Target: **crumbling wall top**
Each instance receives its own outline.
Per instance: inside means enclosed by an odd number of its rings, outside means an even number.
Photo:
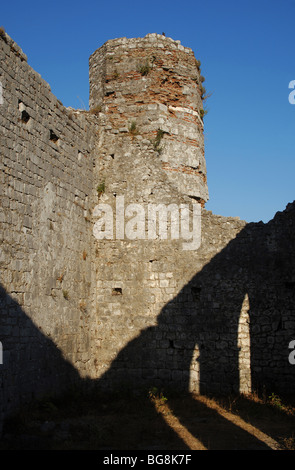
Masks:
[[[123,37],[119,38],[111,39],[105,42],[104,45],[109,45],[113,47],[117,46],[121,46],[128,45],[128,47],[135,47],[139,44],[154,45],[154,46],[158,45],[160,47],[164,44],[169,45],[172,49],[179,50],[183,51],[187,53],[193,53],[192,49],[188,47],[185,47],[182,45],[180,40],[175,40],[170,37],[166,37],[165,34],[150,33],[142,38],[141,37],[135,38],[131,38]],[[92,55],[93,55],[97,52],[95,50]]]
[[[14,53],[21,58],[21,60],[28,62],[27,61],[27,56],[22,50],[18,44],[6,33],[3,27],[1,27],[0,30],[0,37]]]

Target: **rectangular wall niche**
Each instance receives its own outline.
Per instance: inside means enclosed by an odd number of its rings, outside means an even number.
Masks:
[[[116,287],[112,289],[112,295],[122,295],[122,288],[118,287]]]

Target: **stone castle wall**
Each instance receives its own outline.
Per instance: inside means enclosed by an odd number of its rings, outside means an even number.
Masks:
[[[2,86],[2,99],[0,119],[1,133],[1,338],[3,349],[3,364],[1,368],[1,406],[5,411],[18,402],[42,391],[60,386],[66,382],[68,377],[56,351],[60,350],[65,359],[83,374],[89,361],[89,326],[87,322],[89,305],[91,297],[91,229],[89,208],[93,189],[92,172],[94,158],[90,148],[94,133],[91,122],[83,115],[66,109],[51,92],[48,84],[29,65],[21,49],[5,34],[0,39],[0,78]],[[47,340],[54,343],[57,348],[50,348]]]
[[[98,201],[112,207],[115,226],[118,199],[122,197],[127,213],[129,204],[138,204],[145,212],[145,236],[135,227],[135,239],[125,236],[121,239],[116,239],[114,230],[112,237],[95,241],[96,291],[95,295],[96,323],[93,327],[97,341],[91,357],[97,358],[95,376],[99,377],[99,385],[107,389],[117,389],[123,386],[133,391],[142,386],[146,389],[153,386],[207,393],[225,393],[258,391],[265,387],[273,391],[289,393],[294,389],[294,367],[288,362],[289,344],[294,335],[294,240],[295,206],[291,205],[267,224],[247,224],[239,219],[217,216],[203,209],[198,223],[201,228],[201,246],[194,250],[184,250],[184,239],[148,239],[147,229],[149,204],[186,205],[192,210],[192,200],[185,195],[176,194],[153,148],[140,138],[133,144],[130,137],[105,135],[106,148],[100,147],[100,160],[96,170],[105,183],[105,191]],[[138,209],[124,217],[126,225],[137,213]]]
[[[224,218],[213,215],[204,210],[196,223],[202,237],[200,249],[185,249],[186,240],[182,238],[171,240],[171,221],[168,213],[168,228],[167,239],[161,239],[158,231],[155,240],[148,237],[149,207],[161,205],[166,208],[173,203],[178,209],[183,205],[190,210],[190,223],[193,219],[193,204],[197,203],[187,196],[177,193],[162,166],[159,157],[152,144],[140,135],[135,139],[125,134],[112,134],[112,130],[105,130],[104,144],[99,147],[100,158],[96,162],[97,180],[105,183],[105,190],[96,203],[112,206],[114,227],[119,216],[117,207],[125,206],[125,232],[120,240],[115,230],[110,238],[95,240],[96,291],[94,303],[96,307],[96,324],[93,328],[97,340],[91,357],[97,358],[95,376],[100,377],[99,383],[104,388],[114,388],[124,386],[130,388],[166,385],[174,388],[198,390],[200,377],[192,358],[196,356],[195,348],[198,335],[205,330],[203,311],[197,312],[194,300],[194,276],[244,227],[245,223],[235,218]],[[126,234],[127,224],[139,215],[142,209],[144,213],[144,230],[140,231],[135,223],[133,229],[134,236]],[[136,205],[134,212],[128,212],[129,204]],[[210,286],[208,296],[214,297],[214,291]],[[217,387],[222,388],[219,377]],[[94,216],[94,223],[100,218]],[[242,307],[237,304],[238,313]],[[237,333],[232,341],[237,341]]]
[[[0,79],[2,85],[1,124],[1,301],[0,340],[3,347],[3,362],[0,366],[2,416],[21,403],[41,393],[56,393],[72,382],[97,385],[108,390],[124,386],[133,389],[155,386],[199,392],[247,392],[264,387],[291,393],[294,389],[294,367],[288,361],[288,343],[295,338],[294,303],[294,221],[294,206],[290,205],[267,224],[248,224],[238,219],[215,215],[205,209],[207,190],[201,112],[202,107],[200,74],[191,50],[170,39],[154,34],[142,39],[108,41],[90,57],[90,113],[66,109],[51,92],[49,86],[28,64],[25,55],[8,36],[2,34],[0,41],[1,48]],[[175,220],[168,217],[168,238],[148,235],[149,209],[154,204],[167,208],[171,203],[179,211],[188,208],[192,224],[194,207],[198,209],[195,229],[201,237],[194,248],[189,250],[183,237],[171,238]],[[112,230],[99,239],[97,229],[102,207],[113,209]],[[139,67],[155,56],[147,75]],[[156,140],[158,128],[163,131],[160,151]],[[118,213],[125,226],[118,225]]]

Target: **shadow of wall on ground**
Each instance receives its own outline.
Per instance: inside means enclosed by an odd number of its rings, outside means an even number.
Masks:
[[[79,400],[93,399],[93,393],[98,395],[98,409],[93,408],[93,414],[99,416],[99,411],[104,405],[105,396],[101,392],[101,380],[82,379],[76,369],[66,360],[50,338],[46,337],[27,315],[17,302],[8,295],[4,288],[0,286],[1,312],[1,323],[0,330],[4,350],[0,386],[1,410],[0,421],[1,427],[7,417],[11,416],[24,406],[44,397],[57,398],[72,387],[83,392],[78,394]],[[191,448],[165,420],[147,397],[147,390],[144,388],[144,395],[139,393],[139,400],[130,399],[128,410],[123,399],[124,406],[118,401],[119,406],[110,433],[110,439],[107,443],[107,449],[141,449],[150,450],[165,449],[190,450]],[[198,415],[205,412],[209,420],[222,422],[223,431],[237,435],[240,442],[246,442],[254,449],[265,449],[269,447],[242,429],[218,416],[215,410],[207,410],[205,405],[197,403],[185,394],[183,397],[186,409],[192,414],[196,413],[196,426],[191,427],[192,421],[182,414],[183,410],[175,406],[174,411],[186,428],[204,445],[213,448],[223,448],[224,443],[217,434],[213,436],[203,432],[198,425]],[[30,415],[26,414],[28,421],[28,436],[25,430],[13,429],[9,426],[9,437],[4,433],[3,449],[36,450],[54,449],[62,444],[56,440],[54,432],[47,436],[31,435],[30,422]],[[112,389],[115,399],[125,396],[121,381]],[[77,412],[75,420],[83,419],[84,403],[79,403],[74,406]],[[126,434],[130,429],[135,440],[126,439]],[[113,395],[107,395],[106,403],[112,402]],[[230,441],[226,443],[230,447],[235,444]],[[31,420],[35,421],[34,408]],[[84,432],[90,432],[86,425]],[[101,447],[99,441],[95,449]],[[118,427],[117,422],[123,423],[122,425]],[[15,329],[13,336],[12,324]],[[101,448],[106,449],[105,443]]]
[[[294,307],[295,284],[294,233],[295,210],[294,203],[267,224],[249,224],[187,284],[177,296],[164,307],[158,318],[157,326],[146,329],[120,352],[107,372],[97,380],[81,379],[77,370],[63,358],[62,354],[50,339],[43,334],[22,309],[1,287],[1,313],[0,336],[3,347],[3,362],[1,366],[1,403],[10,408],[2,411],[2,415],[13,410],[14,406],[36,398],[44,393],[51,393],[63,391],[72,383],[82,386],[95,386],[99,390],[122,390],[125,384],[132,391],[142,388],[146,391],[154,386],[166,390],[190,392],[192,361],[196,362],[199,375],[199,390],[202,394],[239,392],[239,361],[238,328],[240,313],[245,294],[249,296],[250,311],[251,363],[252,390],[265,387],[272,391],[294,393],[295,375],[294,367],[288,361],[288,342],[295,338],[294,326],[295,322]],[[124,429],[118,429],[117,433],[124,433]],[[159,416],[154,409],[155,418]]]

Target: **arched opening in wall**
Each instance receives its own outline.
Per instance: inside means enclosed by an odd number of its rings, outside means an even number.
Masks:
[[[251,362],[250,339],[250,320],[249,311],[250,307],[248,294],[245,294],[241,309],[239,320],[238,331],[239,364],[239,390],[241,394],[246,394],[252,392],[251,375]]]
[[[200,355],[199,346],[196,344],[193,352],[190,366],[189,377],[189,392],[199,394],[200,392],[200,358],[199,360]]]

